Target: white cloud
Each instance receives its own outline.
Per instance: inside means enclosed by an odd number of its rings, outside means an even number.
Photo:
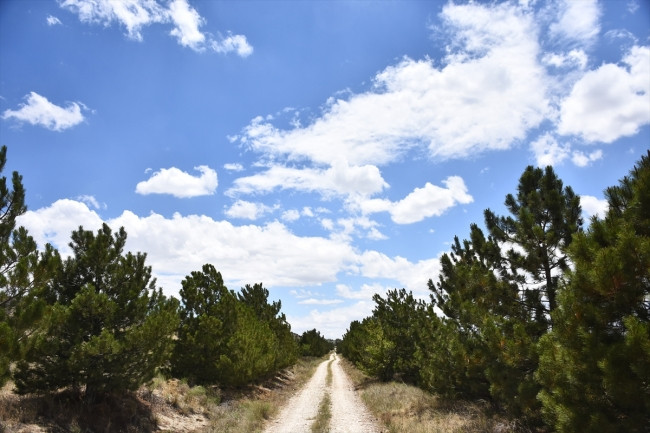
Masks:
[[[574,49],[566,53],[547,53],[542,58],[543,63],[557,68],[570,67],[576,67],[582,70],[587,66],[588,58],[587,54],[582,49]]]
[[[62,25],[61,21],[56,17],[52,15],[48,15],[46,19],[46,21],[49,26]]]
[[[82,112],[82,108],[86,108],[83,104],[76,102],[71,102],[65,107],[58,106],[52,103],[46,98],[34,92],[31,92],[25,96],[26,103],[20,105],[18,110],[5,110],[2,115],[3,120],[12,118],[22,122],[27,122],[33,125],[40,125],[48,129],[55,131],[62,131],[83,122],[84,118]]]
[[[580,167],[584,167],[597,160],[602,159],[603,155],[602,150],[596,150],[587,154],[586,154],[581,151],[574,151],[572,155],[572,161],[575,165]]]
[[[177,39],[179,44],[197,51],[203,51],[207,46],[221,53],[227,53],[234,52],[242,57],[246,57],[253,53],[253,48],[247,41],[245,36],[228,34],[227,37],[214,40],[201,31],[200,27],[205,23],[205,19],[185,0],[172,0],[165,6],[154,0],[62,0],[59,5],[77,14],[82,22],[109,26],[115,22],[125,27],[128,38],[140,41],[144,40],[141,32],[144,27],[154,24],[172,24],[173,28],[169,34]]]
[[[284,190],[293,189],[304,192],[319,192],[325,195],[335,194],[340,195],[371,195],[381,191],[388,186],[377,167],[372,165],[356,166],[350,166],[346,161],[337,160],[328,168],[297,168],[275,165],[260,173],[253,175],[236,179],[232,188],[227,191],[228,195],[260,193],[267,193],[279,188]]]
[[[142,217],[125,210],[120,216],[106,221],[113,229],[124,227],[128,235],[126,250],[146,252],[148,262],[166,293],[176,296],[183,278],[206,263],[214,263],[231,287],[238,287],[256,281],[263,281],[266,287],[309,287],[337,281],[340,272],[372,280],[380,279],[395,282],[394,287],[403,287],[421,294],[426,293],[426,282],[437,275],[440,263],[437,258],[412,262],[400,256],[392,258],[382,253],[370,250],[359,254],[349,243],[339,239],[310,236],[297,236],[277,221],[260,226],[254,225],[237,226],[227,221],[218,221],[207,216],[174,214],[171,219],[155,213]],[[19,218],[18,224],[25,226],[40,246],[49,241],[65,255],[71,253],[69,246],[70,234],[81,225],[87,230],[96,230],[101,227],[102,219],[84,203],[64,198],[47,207],[27,212]],[[347,299],[361,299],[359,292],[337,288],[338,294]],[[361,291],[367,294],[379,287],[374,283],[369,286],[362,286]]]
[[[310,298],[299,301],[298,304],[303,305],[333,305],[343,303],[344,301],[340,299],[325,299]]]
[[[419,296],[423,296],[428,294],[427,283],[429,279],[435,279],[439,272],[440,268],[439,259],[435,258],[423,260],[414,263],[403,257],[397,256],[392,258],[378,251],[364,251],[358,258],[359,269],[358,270],[359,274],[367,278],[374,279],[381,278],[395,281],[408,290]]]
[[[583,212],[588,218],[594,216],[600,218],[604,218],[609,208],[608,201],[603,199],[599,199],[595,197],[587,195],[580,196],[580,201]]]
[[[573,134],[578,135],[588,142],[602,142],[609,143],[621,137],[635,135],[641,126],[650,123],[650,105],[648,101],[650,93],[650,47],[634,46],[623,59],[624,67],[609,63],[604,64],[597,69],[586,73],[574,86],[569,96],[562,102],[558,131],[562,134]]]
[[[141,27],[149,25],[153,23],[162,23],[168,21],[168,14],[165,8],[153,0],[125,0],[121,1],[99,0],[65,0],[60,2],[60,6],[78,14],[79,18],[82,22],[102,24],[108,26],[116,21],[126,27],[128,36],[133,39],[142,41]]]
[[[152,194],[170,194],[179,198],[186,198],[214,194],[218,184],[216,171],[206,166],[202,165],[193,168],[202,174],[197,177],[186,173],[175,167],[154,172],[148,180],[137,183],[136,192],[143,195]]]
[[[462,157],[493,149],[507,149],[543,120],[548,110],[544,70],[537,61],[539,50],[536,27],[532,17],[507,4],[490,7],[475,4],[461,5],[449,4],[443,8],[442,17],[450,34],[456,35],[445,67],[436,68],[432,59],[416,60],[406,58],[394,66],[388,67],[375,76],[373,88],[368,92],[352,95],[345,99],[331,99],[322,114],[307,126],[281,130],[259,116],[242,131],[240,142],[249,149],[289,161],[311,161],[315,166],[328,165],[343,157],[351,166],[380,165],[392,162],[414,147],[426,147],[432,157],[440,159]]]
[[[107,205],[104,203],[100,204],[94,196],[90,195],[82,195],[77,197],[76,196],[76,200],[80,201],[96,209],[106,209]]]
[[[354,290],[349,286],[345,284],[336,284],[336,291],[338,295],[346,299],[350,299],[365,300],[371,299],[376,294],[383,295],[390,289],[386,287],[379,284],[363,284],[359,290]]]
[[[557,165],[561,163],[569,157],[570,151],[569,146],[559,144],[554,136],[550,133],[546,133],[533,142],[530,147],[535,156],[537,165],[544,167],[550,165]]]
[[[473,197],[467,192],[467,188],[462,178],[455,176],[451,176],[443,180],[444,188],[427,182],[424,187],[415,189],[400,201],[394,202],[384,199],[377,199],[361,200],[358,204],[361,210],[365,214],[388,211],[393,221],[399,224],[408,224],[418,222],[429,217],[442,215],[445,211],[459,203],[466,204],[473,202]]]
[[[283,213],[281,218],[285,221],[290,222],[296,221],[300,218],[300,214],[299,210],[291,209],[284,212]]]
[[[316,328],[327,338],[340,338],[345,332],[352,320],[360,320],[370,315],[374,307],[374,303],[369,300],[362,300],[354,304],[331,309],[326,311],[312,310],[307,315],[299,317],[287,314],[287,318],[292,325],[292,331],[298,333],[302,333],[308,330]]]
[[[71,233],[82,226],[86,229],[96,230],[101,227],[102,220],[96,212],[89,209],[87,204],[80,201],[68,199],[62,199],[57,201],[50,206],[33,211],[29,210],[17,218],[17,225],[26,227],[41,249],[47,243],[51,243],[64,256],[73,253],[68,245]]]
[[[226,215],[232,218],[237,218],[255,220],[259,218],[265,214],[273,211],[273,208],[260,203],[255,203],[242,200],[237,200],[230,208],[225,211]]]
[[[450,176],[442,182],[447,188],[443,188],[431,184],[427,182],[423,188],[417,188],[411,193],[399,202],[395,203],[390,211],[393,221],[399,224],[407,224],[420,221],[428,217],[441,215],[448,209],[458,203],[466,204],[473,202],[472,196],[467,193],[467,189],[462,178],[455,176]]]
[[[185,46],[197,51],[201,51],[204,46],[205,36],[198,28],[203,24],[204,20],[195,9],[190,6],[186,0],[174,0],[169,5],[169,14],[175,26],[175,27],[169,34],[176,37],[180,45]]]
[[[229,171],[238,172],[243,171],[244,169],[243,165],[239,163],[227,163],[223,165],[224,169]]]
[[[229,33],[226,37],[212,41],[211,46],[213,50],[219,53],[226,54],[233,52],[237,53],[241,57],[247,57],[253,53],[253,47],[248,43],[247,38],[243,35],[233,35]]]
[[[237,226],[227,221],[218,221],[206,216],[174,214],[171,219],[155,213],[142,217],[125,210],[119,217],[105,221],[113,228],[125,227],[128,235],[126,250],[148,252],[147,261],[167,292],[176,296],[182,279],[192,271],[199,270],[204,263],[213,263],[233,288],[257,281],[263,281],[266,286],[304,287],[336,281],[338,272],[349,270],[358,257],[350,245],[322,237],[303,237],[294,235],[282,223],[274,222],[262,226],[250,225]],[[48,207],[26,212],[19,220],[19,224],[24,225],[41,246],[50,241],[65,254],[69,254],[70,233],[82,225],[88,230],[97,230],[102,224],[101,218],[84,203],[66,199],[59,200]]]
[[[600,21],[601,11],[597,0],[559,0],[558,20],[550,25],[550,34],[570,43],[575,43],[592,44],[600,31]]]

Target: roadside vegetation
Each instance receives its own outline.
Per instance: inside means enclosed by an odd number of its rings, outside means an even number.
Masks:
[[[380,381],[364,388],[364,398],[394,431],[418,431],[400,424],[403,418],[429,419],[432,407],[470,413],[487,412],[507,418],[521,430],[566,432],[646,432],[650,422],[650,213],[650,150],[621,181],[604,192],[610,206],[604,219],[593,218],[584,230],[579,197],[557,177],[551,166],[544,169],[528,167],[521,176],[516,194],[506,195],[507,217],[485,209],[485,230],[472,223],[468,240],[454,239],[450,253],[442,255],[439,281],[429,281],[430,301],[418,299],[404,289],[374,296],[375,307],[371,316],[351,324],[339,346],[340,352],[366,374]],[[477,426],[456,431],[492,431],[490,426],[479,419]],[[390,382],[394,380],[419,387],[422,391]],[[420,392],[418,399],[408,396]],[[396,398],[385,397],[406,393]]]
[[[123,228],[115,231],[105,224],[95,232],[80,227],[71,234],[71,255],[65,259],[49,244],[39,248],[25,228],[16,226],[16,218],[26,211],[25,192],[20,174],[13,171],[11,178],[0,177],[0,389],[0,431],[9,430],[14,423],[30,422],[52,431],[153,431],[165,424],[165,414],[156,412],[157,407],[170,407],[169,416],[205,418],[211,431],[252,431],[276,410],[272,391],[265,384],[288,381],[302,368],[299,356],[322,356],[334,346],[314,329],[300,336],[292,333],[279,301],[270,301],[268,291],[260,282],[235,291],[227,288],[220,273],[209,263],[182,280],[180,300],[164,296],[146,262],[147,253],[124,251],[128,235]],[[0,175],[7,161],[7,146],[0,147]]]
[[[0,391],[0,432],[85,432],[90,431],[196,433],[248,433],[261,431],[266,422],[278,413],[290,397],[308,381],[324,358],[302,357],[292,366],[283,370],[275,377],[261,384],[231,389],[222,389],[218,387],[190,386],[187,381],[156,376],[151,382],[142,386],[135,392],[117,396],[107,396],[103,400],[90,403],[79,399],[79,395],[66,391],[41,395],[18,395],[13,392],[11,382]]]

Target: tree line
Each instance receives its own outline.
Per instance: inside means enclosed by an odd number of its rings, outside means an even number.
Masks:
[[[41,251],[24,227],[16,228],[16,218],[26,211],[25,192],[20,174],[13,171],[10,185],[5,175],[0,180],[0,386],[12,378],[18,393],[48,393],[67,388],[78,391],[85,399],[95,399],[108,394],[134,390],[160,373],[186,379],[192,384],[215,384],[223,386],[240,386],[270,377],[279,370],[293,364],[300,355],[321,356],[333,347],[315,328],[299,336],[293,334],[279,301],[268,302],[269,293],[261,283],[245,286],[238,292],[227,289],[220,273],[210,263],[195,271],[183,280],[179,299],[164,296],[146,263],[146,253],[124,252],[127,235],[123,227],[114,232],[106,223],[96,232],[80,228],[71,234],[71,255],[65,259],[48,243]],[[5,170],[7,147],[0,148],[0,174]]]
[[[646,432],[650,423],[650,150],[625,177],[604,192],[610,208],[602,220],[593,216],[584,230],[579,197],[557,177],[552,167],[541,168],[528,167],[520,177],[516,195],[508,194],[504,202],[510,215],[500,216],[488,209],[484,213],[485,231],[472,223],[468,240],[455,237],[450,253],[442,255],[438,282],[429,280],[430,300],[418,299],[404,289],[388,291],[385,296],[374,295],[375,306],[371,316],[351,323],[339,346],[341,353],[367,373],[384,380],[400,379],[450,399],[482,399],[492,402],[495,407],[534,426],[561,432]]]

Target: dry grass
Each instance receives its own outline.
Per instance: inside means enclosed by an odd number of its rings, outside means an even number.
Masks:
[[[361,397],[370,411],[385,425],[389,432],[394,433],[410,432],[419,433],[528,433],[526,429],[517,426],[517,423],[496,415],[488,404],[484,402],[447,402],[416,387],[402,383],[392,382],[384,383],[370,379],[347,361],[343,360],[342,365],[355,385],[361,392]]]
[[[80,395],[68,391],[46,396],[20,396],[13,394],[11,385],[5,386],[0,392],[0,433],[90,432],[101,433],[119,432],[134,433],[161,432],[188,433],[192,432],[203,433],[241,433],[260,432],[266,421],[279,411],[287,399],[309,379],[322,359],[303,359],[262,386],[253,386],[241,389],[224,391],[214,387],[190,386],[183,381],[158,377],[135,393],[107,397],[101,401],[90,404],[83,402]]]
[[[312,433],[325,433],[329,431],[329,427],[332,414],[331,411],[331,399],[329,391],[327,391],[320,403],[318,413],[311,427]],[[332,371],[331,367],[333,359],[329,361],[327,368],[326,384],[328,388],[331,387],[332,381]]]

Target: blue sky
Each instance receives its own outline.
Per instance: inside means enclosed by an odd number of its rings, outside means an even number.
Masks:
[[[182,278],[210,262],[221,272],[231,290],[260,281],[282,305],[296,333],[315,327],[329,337],[340,337],[351,321],[371,313],[373,294],[404,287],[426,298],[428,278],[437,279],[440,258],[455,236],[466,237],[471,223],[482,224],[484,208],[505,214],[503,203],[527,165],[552,165],[563,181],[581,195],[585,218],[605,212],[603,190],[625,175],[650,145],[650,4],[646,1],[524,1],[514,2],[380,1],[300,1],[85,0],[0,2],[0,144],[9,146],[7,171],[18,170],[24,177],[29,211],[20,220],[42,247],[48,241],[68,255],[69,234],[80,225],[95,231],[104,222],[128,230],[128,250],[145,252],[164,293],[177,296]]]

